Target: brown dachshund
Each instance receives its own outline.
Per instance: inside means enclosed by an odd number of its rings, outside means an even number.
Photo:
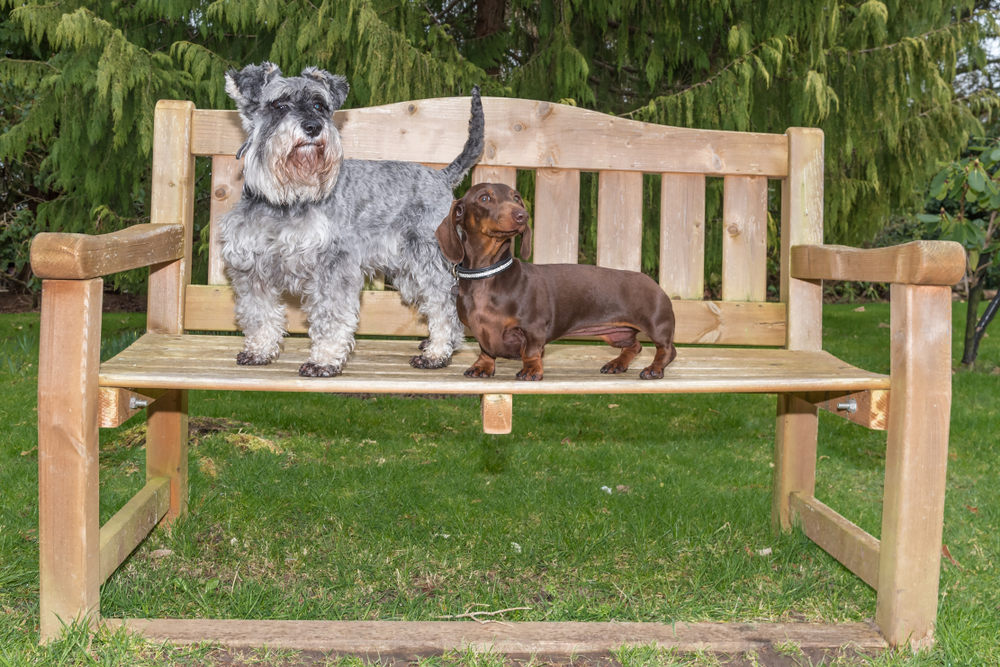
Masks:
[[[639,374],[642,379],[662,379],[664,368],[677,356],[673,341],[675,322],[670,299],[652,278],[637,272],[574,264],[535,265],[521,262],[511,256],[513,237],[522,234],[521,255],[525,260],[531,256],[531,230],[527,224],[529,216],[518,193],[504,184],[477,184],[452,205],[451,212],[435,232],[445,257],[456,265],[458,280],[457,308],[461,321],[472,330],[482,349],[479,358],[464,374],[469,377],[493,377],[496,357],[523,360],[523,368],[515,376],[522,380],[543,380],[543,348],[548,342],[567,335],[595,335],[623,352],[601,369],[602,373],[624,373],[642,347],[635,336],[642,330],[656,346],[654,361]]]

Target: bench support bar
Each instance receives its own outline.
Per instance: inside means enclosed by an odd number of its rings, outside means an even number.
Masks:
[[[857,392],[834,391],[830,392],[807,392],[795,395],[799,398],[813,404],[818,408],[839,416],[873,430],[886,430],[888,422],[889,390],[866,390]],[[840,407],[846,404],[852,404],[853,410]]]
[[[102,583],[111,575],[135,548],[151,531],[168,511],[170,504],[170,479],[166,477],[157,477],[152,479],[100,529],[100,579]]]
[[[139,391],[133,391],[128,389],[108,387],[101,387],[99,393],[99,427],[104,428],[115,428],[119,426],[164,394],[166,390],[158,389],[143,389]],[[134,401],[142,401],[137,406]]]
[[[793,493],[790,498],[790,507],[792,522],[801,527],[805,535],[873,588],[878,589],[878,572],[880,553],[879,541],[856,525],[849,521],[815,498],[797,493]]]

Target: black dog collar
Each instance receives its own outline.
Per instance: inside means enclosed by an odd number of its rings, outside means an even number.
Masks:
[[[453,275],[461,279],[474,280],[484,279],[498,274],[510,268],[513,264],[514,259],[510,256],[506,259],[479,269],[466,269],[456,264],[453,268]]]

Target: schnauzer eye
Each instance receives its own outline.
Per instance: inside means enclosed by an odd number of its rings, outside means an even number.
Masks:
[[[279,111],[283,111],[287,109],[287,104],[282,100],[276,100],[271,102],[272,109]]]
[[[320,102],[314,102],[313,107],[316,111],[321,112],[321,113],[326,111],[326,105]]]

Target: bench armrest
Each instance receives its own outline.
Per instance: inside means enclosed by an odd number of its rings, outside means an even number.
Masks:
[[[915,241],[887,248],[863,249],[833,245],[810,245],[792,246],[790,254],[790,273],[793,278],[812,280],[820,279],[879,282],[924,285],[954,285],[963,278],[966,266],[965,250],[959,243],[951,241]]]
[[[32,241],[30,259],[33,273],[41,279],[83,280],[178,259],[184,256],[184,226],[179,224],[138,224],[122,230],[102,235],[93,235],[69,233],[39,233]]]

